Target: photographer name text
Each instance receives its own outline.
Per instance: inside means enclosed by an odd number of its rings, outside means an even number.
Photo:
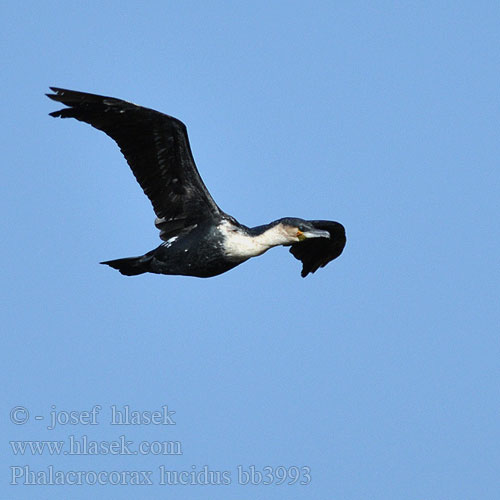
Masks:
[[[46,429],[53,430],[62,426],[93,426],[98,425],[104,422],[110,425],[123,426],[132,426],[155,425],[157,426],[176,425],[174,418],[176,411],[169,410],[167,404],[156,410],[136,410],[127,405],[118,406],[113,404],[109,406],[109,411],[104,412],[102,405],[94,405],[90,410],[71,410],[59,409],[53,404],[47,415],[37,415],[31,416],[30,411],[25,406],[17,406],[11,409],[10,414],[10,419],[13,424],[19,425],[23,425],[27,423],[31,420],[47,422]]]

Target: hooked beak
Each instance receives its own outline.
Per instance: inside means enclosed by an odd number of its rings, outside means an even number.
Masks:
[[[303,241],[307,239],[314,238],[330,238],[330,234],[328,231],[324,230],[312,229],[314,230],[304,231],[306,232],[299,231],[297,232],[297,236],[300,241]]]

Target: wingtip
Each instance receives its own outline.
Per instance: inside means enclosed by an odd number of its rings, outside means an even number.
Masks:
[[[56,88],[58,87],[53,87],[49,86],[49,89],[53,92],[55,92],[53,94],[49,93],[45,93],[46,96],[52,100],[58,101],[61,99],[57,99],[64,93],[64,89]]]

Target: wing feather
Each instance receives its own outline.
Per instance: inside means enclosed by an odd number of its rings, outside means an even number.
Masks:
[[[205,186],[197,170],[190,147],[186,126],[179,120],[168,115],[118,99],[110,97],[50,87],[54,94],[47,94],[49,98],[62,103],[69,107],[49,114],[54,117],[73,118],[85,122],[107,134],[118,144],[134,175],[152,204],[157,217],[157,227],[162,230],[162,238],[174,228],[183,228],[194,224],[201,220],[218,216],[222,213]]]
[[[309,273],[313,273],[318,269],[325,266],[340,255],[345,247],[346,241],[345,229],[340,223],[332,221],[317,220],[309,221],[315,228],[328,231],[330,234],[330,238],[313,238],[305,240],[301,242],[292,244],[289,251],[296,258],[302,262],[303,266],[301,276],[306,277]]]

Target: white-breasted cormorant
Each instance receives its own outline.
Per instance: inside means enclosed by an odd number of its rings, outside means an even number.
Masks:
[[[54,117],[75,118],[103,131],[117,143],[143,190],[150,200],[157,217],[155,223],[163,243],[158,247],[142,256],[102,262],[129,276],[150,272],[159,274],[210,277],[223,273],[255,256],[261,255],[270,248],[279,245],[290,246],[290,253],[303,263],[302,277],[314,272],[340,255],[346,243],[345,228],[338,222],[319,220],[308,221],[296,218],[283,218],[266,225],[251,228],[244,226],[219,208],[206,188],[198,172],[190,148],[186,126],[176,118],[115,98],[51,87],[54,94],[46,94],[50,98],[69,107],[49,114]]]

